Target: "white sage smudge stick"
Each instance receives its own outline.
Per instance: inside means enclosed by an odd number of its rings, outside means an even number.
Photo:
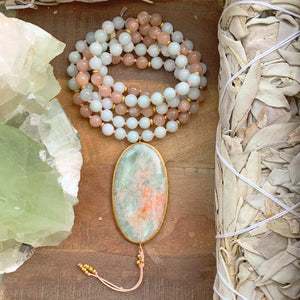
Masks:
[[[238,1],[228,0],[218,25],[220,63],[219,84],[220,95],[219,108],[220,119],[217,133],[216,148],[216,242],[217,273],[214,286],[214,299],[272,300],[300,299],[300,226],[299,222],[300,210],[300,122],[299,114],[300,98],[300,30],[300,2],[296,0]]]

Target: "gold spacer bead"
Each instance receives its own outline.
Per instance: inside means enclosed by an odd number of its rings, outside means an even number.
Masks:
[[[200,76],[200,73],[198,71],[196,72],[194,73]]]
[[[124,92],[128,92],[128,88],[129,87],[125,86]]]
[[[180,125],[181,125],[181,122],[178,120],[176,120],[177,124]]]
[[[77,265],[79,268],[83,266],[81,263],[78,263]]]
[[[99,73],[99,70],[93,70],[92,73]]]
[[[95,274],[97,273],[96,269],[93,269],[92,273]]]
[[[156,113],[156,107],[155,106],[151,107],[153,108],[153,112]]]
[[[103,127],[105,123],[103,121],[100,126],[102,128]]]
[[[124,104],[125,100],[125,96],[122,96],[122,101]]]
[[[170,40],[169,40],[166,45],[168,46],[171,42]]]
[[[131,34],[131,31],[127,28],[126,27],[125,31],[130,34]]]
[[[74,94],[80,92],[80,90],[74,90]]]
[[[114,32],[110,34],[110,39],[115,39],[116,37],[116,33],[114,30]]]
[[[151,62],[150,60],[147,64],[148,68],[151,68]]]
[[[203,90],[205,88],[203,87],[199,87],[200,90]]]
[[[145,262],[144,258],[142,258],[141,261],[143,264]]]
[[[154,124],[153,119],[152,117],[150,120],[150,124],[153,125]]]
[[[113,107],[114,111],[115,110],[116,104],[114,102]]]
[[[90,266],[87,264],[85,264],[84,267],[88,269]]]
[[[141,255],[139,253],[137,256],[138,259],[141,259]]]
[[[80,86],[81,89],[85,89],[87,87],[85,86]]]
[[[89,272],[93,272],[94,269],[90,266],[88,269]]]
[[[138,266],[140,264],[140,260],[137,260],[136,263]]]
[[[81,269],[83,272],[87,271],[85,267],[81,267]]]
[[[84,270],[85,275],[88,275],[89,273],[90,272],[86,270],[85,272]]]
[[[188,102],[192,102],[192,100],[191,99],[187,97],[186,99]]]
[[[159,26],[161,29],[164,24],[164,22],[161,22]]]

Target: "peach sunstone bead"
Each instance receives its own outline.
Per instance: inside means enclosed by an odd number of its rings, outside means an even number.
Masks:
[[[113,93],[112,91],[111,98],[111,99],[113,103],[117,104],[122,102],[122,97],[123,97],[122,93],[118,91],[114,91]]]
[[[197,73],[202,74],[203,68],[201,64],[199,63],[194,63],[190,65],[190,73],[192,73],[199,72]]]
[[[178,117],[178,110],[175,108],[169,108],[166,114],[166,117],[170,120],[176,120]]]
[[[140,25],[144,25],[148,23],[149,23],[150,19],[150,16],[148,12],[144,11],[141,12],[137,15],[137,19]]]
[[[170,41],[170,35],[166,32],[159,32],[157,36],[157,40],[159,44],[160,43],[162,45],[167,45]]]
[[[123,116],[121,115],[125,115],[127,112],[127,107],[125,103],[119,103],[121,104],[117,104],[115,108],[115,110],[117,114]]]
[[[140,90],[138,86],[136,85],[132,85],[134,84],[128,86],[128,94],[132,94],[136,96],[138,96],[140,94]]]
[[[88,105],[84,105],[80,107],[80,112],[81,116],[86,118],[92,115],[92,112]]]
[[[140,115],[141,111],[139,107],[140,106],[133,106],[135,107],[130,107],[129,110],[129,115],[132,117],[138,117]]]
[[[137,67],[140,69],[146,69],[148,65],[148,59],[146,57],[142,56],[141,56],[137,58],[136,63]]]
[[[161,15],[157,14],[159,13],[154,13],[153,15],[152,13],[150,20],[150,24],[154,26],[158,26],[162,23],[162,19]]]
[[[141,25],[139,29],[139,32],[142,33],[140,34],[144,36],[148,35],[149,30],[151,27],[151,26],[148,22],[147,24]]]
[[[126,28],[130,30],[132,32],[134,32],[138,30],[139,28],[139,24],[137,20],[135,19],[131,19],[127,21],[126,24]]]
[[[180,113],[178,118],[181,124],[187,124],[189,120],[190,116],[189,113]]]
[[[102,84],[104,85],[99,86],[99,93],[102,97],[106,97],[110,96],[111,92],[111,87],[107,85],[106,85]]]
[[[77,74],[75,78],[76,82],[79,86],[86,86],[88,84],[89,80],[88,76],[87,75],[83,73],[78,73],[80,74]]]
[[[154,40],[156,40],[158,35],[161,31],[159,27],[157,26],[153,26],[149,29],[148,33],[149,37]]]
[[[103,82],[103,75],[102,75],[99,73],[93,73],[91,77],[91,81],[93,85],[94,84],[96,86],[100,86]]]
[[[181,100],[178,106],[178,110],[184,113],[188,112],[190,108],[190,102],[184,99],[182,100]]]
[[[200,62],[200,58],[201,58],[199,53],[195,51],[191,51],[187,56],[189,64],[199,63]]]
[[[86,59],[80,59],[78,60],[76,65],[79,72],[85,72],[89,70],[89,61]]]
[[[73,96],[73,103],[77,105],[79,105],[83,103],[82,99],[80,97],[80,93],[75,93]]]
[[[102,122],[101,118],[99,117],[101,116],[96,115],[92,115],[89,120],[91,126],[97,128],[98,126],[99,128]]]
[[[160,114],[156,114],[153,118],[153,121],[156,126],[163,126],[165,123],[165,118],[164,116]]]
[[[129,66],[128,67],[133,65],[135,62],[135,56],[134,58],[133,54],[129,53],[127,53],[123,56],[123,60],[122,60],[125,66]]]

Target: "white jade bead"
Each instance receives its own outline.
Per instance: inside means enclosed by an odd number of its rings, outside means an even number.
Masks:
[[[134,46],[133,42],[132,42],[128,43],[128,44],[123,46],[123,48],[124,52],[129,53],[133,51],[134,47]]]
[[[92,100],[100,100],[101,98],[100,94],[98,93],[100,92],[93,92],[92,95]]]
[[[89,81],[86,86],[86,88],[90,89],[92,92],[94,88],[93,83],[92,85]]]
[[[156,109],[157,113],[161,114],[163,115],[167,113],[168,109],[168,107],[166,103],[162,103],[161,105],[156,106]]]
[[[181,43],[183,39],[183,33],[179,31],[174,31],[172,35],[172,41],[174,42]]]
[[[80,93],[80,98],[84,101],[88,101],[92,100],[92,91],[89,89],[87,88],[85,88],[81,90]]]
[[[76,82],[75,77],[71,78],[68,82],[68,85],[71,90],[76,90],[80,89],[80,87]]]
[[[153,138],[153,132],[150,130],[145,130],[143,131],[141,136],[144,141],[146,142],[150,142]]]
[[[124,27],[125,23],[125,22],[122,17],[118,16],[114,18],[113,21],[114,26],[116,30],[122,29]]]
[[[107,65],[106,66],[111,64],[112,60],[112,58],[108,52],[103,52],[100,56],[100,58],[102,62],[103,65]]]
[[[108,68],[104,65],[102,65],[99,70],[99,73],[103,76],[107,75],[108,71]]]
[[[169,72],[170,72],[174,71],[175,67],[175,63],[173,59],[169,59],[165,61],[164,64],[164,69]]]
[[[102,108],[102,105],[100,101],[98,100],[93,100],[90,104],[90,109],[94,112],[100,112]]]
[[[151,63],[151,67],[156,70],[158,70],[162,67],[163,63],[162,59],[159,57],[154,57],[153,59],[152,57]]]
[[[125,119],[121,116],[115,116],[113,119],[113,125],[118,128],[123,127],[125,123]]]
[[[201,64],[203,69],[202,74],[203,75],[206,73],[207,69],[207,68],[206,64],[201,62],[200,64]]]
[[[74,65],[69,65],[67,69],[67,72],[70,77],[73,77],[77,75],[79,71],[78,70],[76,66]]]
[[[122,128],[117,128],[115,132],[115,137],[119,140],[121,140],[125,138],[126,136],[126,131]]]
[[[95,40],[99,42],[100,43],[105,43],[108,38],[108,36],[106,32],[104,30],[100,29],[96,31],[95,34]]]
[[[180,68],[181,68],[185,67],[188,63],[188,60],[186,56],[184,55],[180,55],[178,56],[177,56],[175,60],[175,64]]]
[[[107,97],[105,98],[103,98],[102,103],[104,109],[112,109],[113,105],[113,103],[111,99]]]
[[[156,57],[158,56],[160,52],[158,46],[154,44],[150,45],[147,51],[150,56],[152,57]]]
[[[91,53],[92,54],[98,56],[102,53],[102,47],[100,43],[94,42],[89,46],[89,49]]]
[[[108,44],[106,42],[102,42],[104,43],[101,43],[102,48],[102,52],[105,52],[108,48]]]
[[[147,48],[144,44],[140,43],[141,44],[137,44],[135,47],[135,51],[136,55],[140,56],[144,56],[147,52]]]
[[[96,57],[92,57],[89,61],[89,65],[91,69],[95,70],[99,70],[102,65],[102,62],[100,58]]]
[[[207,85],[207,81],[206,77],[202,76],[201,75],[200,84],[199,86],[201,87],[205,87]]]
[[[190,73],[188,69],[180,69],[178,72],[178,79],[181,81],[187,81],[188,77],[189,77]]]
[[[69,61],[72,63],[76,64],[79,59],[81,59],[81,55],[76,51],[72,51],[68,56]]]
[[[116,82],[114,85],[114,91],[120,91],[118,92],[124,93],[125,89],[125,84],[121,82]]]
[[[139,121],[139,125],[142,129],[146,129],[150,127],[151,123],[150,119],[147,117],[142,117]]]
[[[201,79],[199,75],[194,73],[192,74],[190,74],[187,80],[188,83],[191,84],[192,87],[198,87],[200,84],[200,79]]]
[[[171,42],[168,46],[168,51],[170,55],[177,55],[180,51],[180,44],[176,42]]]
[[[165,137],[166,133],[166,129],[164,127],[158,126],[160,127],[156,127],[154,131],[154,133],[157,138],[161,138]]]
[[[164,101],[163,98],[162,94],[160,92],[156,92],[152,94],[151,97],[151,102],[155,105],[161,105],[163,102]]]
[[[177,107],[179,105],[180,101],[181,100],[177,97],[174,97],[174,98],[167,100],[168,105],[171,107]]]
[[[114,25],[112,21],[106,20],[108,21],[104,21],[102,25],[102,29],[108,34],[112,34],[114,30]]]
[[[137,119],[133,117],[129,117],[126,122],[126,126],[130,129],[134,129],[137,128],[138,124],[138,123]]]
[[[93,32],[88,32],[86,35],[85,39],[88,44],[93,44],[91,43],[95,42],[95,33]]]
[[[164,45],[161,47],[161,52],[163,56],[168,57],[170,56],[170,54],[168,50],[168,46]]]
[[[188,94],[188,98],[192,99],[190,100],[195,100],[199,98],[200,96],[200,90],[197,88],[190,88],[190,90]]]
[[[173,25],[171,23],[167,22],[165,22],[161,28],[161,31],[166,32],[169,34],[171,34],[173,31]]]
[[[103,79],[103,84],[107,85],[111,87],[114,85],[114,81],[113,77],[109,75],[105,75]]]
[[[176,96],[176,92],[173,88],[169,87],[165,89],[163,93],[164,96],[167,100],[170,99],[174,98]]]
[[[119,39],[119,41],[122,45],[126,45],[130,43],[131,41],[131,36],[130,34],[126,32],[122,32],[119,36],[118,41]]]
[[[76,42],[75,47],[75,48],[77,51],[82,53],[85,48],[87,47],[87,43],[85,41],[81,40],[80,40]]]
[[[134,143],[138,141],[139,139],[139,134],[135,131],[129,131],[127,135],[127,139],[129,142]]]
[[[188,83],[184,82],[182,82],[178,83],[175,87],[175,88],[179,95],[184,96],[182,95],[187,95],[189,91],[190,87],[189,87]]]
[[[169,132],[176,132],[178,128],[178,123],[175,121],[171,120],[167,122],[166,127]]]
[[[115,43],[114,44],[110,46],[110,52],[113,56],[117,56],[121,55],[121,54],[123,51],[123,49],[121,45],[117,42]]]
[[[174,77],[177,79],[179,79],[179,74],[180,70],[183,70],[180,68],[175,68],[174,73]]]
[[[120,42],[115,38],[114,38],[110,40],[109,43],[109,47],[110,47],[115,44]]]
[[[138,105],[142,108],[147,108],[150,104],[150,100],[148,96],[146,95],[141,95],[138,99]]]
[[[137,97],[133,94],[128,94],[125,98],[125,102],[127,106],[132,107],[136,105],[137,103]]]
[[[111,136],[114,132],[114,128],[112,124],[108,123],[107,123],[103,125],[102,130],[103,134],[107,136]]]
[[[113,115],[112,111],[108,109],[103,109],[105,110],[102,110],[101,114],[101,118],[104,122],[108,122],[112,120],[113,116]]]
[[[193,46],[193,42],[189,40],[185,40],[184,42],[183,40],[183,44],[184,44],[190,49],[188,50],[193,50],[194,44]]]

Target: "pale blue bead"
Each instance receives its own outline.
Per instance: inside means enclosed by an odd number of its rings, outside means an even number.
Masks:
[[[117,128],[115,132],[115,135],[116,139],[121,140],[125,138],[126,136],[126,131],[122,128]]]
[[[147,51],[150,56],[153,57],[157,57],[160,53],[158,46],[154,44],[153,44],[149,46],[148,51]]]
[[[197,100],[200,96],[200,90],[197,88],[190,88],[190,90],[188,94],[188,98],[190,98],[192,100]]]
[[[203,69],[202,74],[203,75],[206,73],[207,69],[207,68],[206,64],[201,62],[200,64],[201,64]]]
[[[95,42],[95,33],[93,32],[89,32],[87,33],[85,38],[88,44],[93,44],[91,43]]]
[[[137,98],[136,96],[132,94],[128,94],[125,98],[125,102],[127,106],[132,107],[136,105],[137,103]]]
[[[118,91],[122,93],[124,93],[125,89],[125,87],[124,83],[120,82],[116,82],[114,85],[114,91]]]
[[[134,47],[134,46],[133,42],[132,42],[128,43],[128,44],[123,46],[123,48],[124,52],[129,53],[133,51]]]
[[[94,112],[100,112],[102,108],[102,105],[100,101],[98,100],[93,100],[90,104],[90,109]]]
[[[100,94],[98,93],[100,92],[93,92],[92,95],[92,99],[95,100],[100,100],[101,98]]]
[[[129,117],[126,122],[126,126],[130,129],[134,129],[138,126],[138,122],[136,118],[132,117]]]
[[[174,71],[175,67],[175,63],[173,59],[169,59],[165,61],[164,64],[164,69],[169,72],[170,72]]]
[[[188,83],[184,82],[182,82],[178,83],[175,87],[176,92],[177,91],[179,95],[184,96],[182,95],[187,95],[189,91],[190,87],[189,87]]]
[[[113,77],[109,75],[105,75],[103,79],[103,84],[107,85],[111,87],[114,85],[114,81]]]
[[[193,46],[193,42],[189,40],[186,40],[182,43],[184,44],[190,49],[188,50],[193,50],[194,44]]]
[[[176,96],[176,92],[173,88],[169,87],[165,89],[163,93],[164,96],[167,100],[170,99],[174,98]]]
[[[112,38],[109,42],[109,47],[110,47],[115,44],[117,44],[115,43],[119,44],[118,40],[115,38],[113,40]]]
[[[174,98],[167,100],[168,105],[171,107],[177,107],[179,105],[180,101],[181,100],[177,97],[174,97]]]
[[[122,45],[126,45],[131,42],[131,36],[130,34],[126,32],[122,32],[119,36],[119,41]]]
[[[166,127],[169,132],[173,132],[172,133],[177,131],[178,127],[178,123],[175,121],[171,120],[167,122]]]
[[[111,46],[110,47],[110,52],[113,56],[117,56],[121,55],[122,51],[123,53],[123,49],[122,46],[118,43],[116,43]]]
[[[184,55],[180,55],[178,56],[177,56],[175,60],[175,64],[180,68],[181,68],[185,67],[188,63],[188,60],[186,56]]]
[[[108,68],[104,65],[102,65],[99,70],[99,72],[102,76],[106,76],[108,72]]]
[[[151,102],[155,105],[161,105],[163,102],[164,101],[163,98],[162,94],[160,92],[156,92],[152,94],[151,97]]]
[[[168,109],[168,105],[165,103],[160,104],[162,105],[156,106],[156,109],[157,113],[158,113],[163,115],[167,113]]]
[[[168,51],[170,55],[177,55],[180,51],[180,44],[176,42],[171,42],[168,46]]]
[[[191,84],[192,87],[199,87],[200,81],[200,76],[198,74],[192,73],[194,74],[190,74],[187,80],[188,83]]]
[[[178,79],[181,81],[187,81],[188,78],[190,74],[189,70],[185,68],[184,69],[180,68],[180,70],[178,72]]]
[[[71,77],[72,77],[76,76],[79,72],[76,66],[77,65],[69,65],[67,69],[67,74]]]
[[[93,83],[92,85],[89,81],[86,86],[86,88],[90,89],[92,92],[94,88]]]
[[[112,21],[106,20],[108,21],[104,21],[102,25],[102,29],[108,34],[112,34],[114,30],[114,25]]]
[[[108,52],[103,52],[100,56],[100,58],[102,62],[103,65],[107,65],[106,66],[111,64],[112,60],[112,58]]]
[[[166,136],[166,129],[164,127],[158,126],[160,127],[156,127],[154,131],[155,136],[158,138],[162,138]]]
[[[96,31],[95,34],[95,40],[99,42],[99,43],[103,43],[107,41],[108,37],[107,33],[104,30],[100,29]]]
[[[68,58],[70,62],[76,64],[81,57],[80,53],[79,53],[76,51],[72,51],[71,53],[70,51]]]
[[[89,47],[89,49],[91,53],[92,54],[98,56],[102,53],[102,48],[101,44],[97,42],[93,42]]]
[[[172,35],[172,41],[174,42],[181,43],[183,39],[183,33],[179,31],[174,31]]]
[[[96,57],[92,57],[89,61],[89,65],[91,69],[95,70],[99,70],[102,65],[102,62],[100,58]]]
[[[138,99],[138,105],[142,108],[147,108],[150,104],[150,100],[148,96],[146,95],[141,95]]]
[[[164,45],[161,47],[161,52],[164,57],[169,57],[170,55],[169,51],[168,50],[168,46]]]
[[[139,134],[135,131],[129,131],[127,135],[127,140],[132,143],[136,143],[139,139]]]
[[[103,134],[107,136],[111,136],[114,132],[114,128],[112,124],[108,123],[107,123],[103,125],[102,130]]]
[[[206,77],[202,76],[201,75],[200,83],[200,87],[205,87],[207,85],[207,81]]]
[[[141,138],[142,136],[142,138],[145,142],[149,142],[152,141],[153,137],[153,132],[150,130],[144,130],[142,133]]]
[[[104,122],[108,122],[112,120],[113,116],[113,115],[112,111],[108,109],[103,109],[105,110],[102,110],[101,114],[101,118]]]
[[[68,81],[68,85],[71,90],[76,90],[80,89],[80,87],[76,82],[75,78],[74,77],[72,78]]]
[[[144,44],[140,43],[135,46],[135,51],[136,55],[140,56],[144,56],[147,52],[147,48]]]
[[[80,93],[80,98],[84,101],[88,101],[92,100],[92,91],[89,89],[87,88],[85,88],[81,90]]]
[[[123,127],[125,123],[125,119],[121,116],[115,116],[113,119],[113,125],[118,128]]]
[[[106,42],[102,42],[104,43],[101,43],[102,48],[102,52],[103,52],[107,51],[108,47],[108,44]]]
[[[75,48],[77,51],[82,53],[85,48],[87,47],[87,43],[85,41],[81,40],[80,40],[76,42],[75,47]]]
[[[113,103],[111,99],[107,97],[106,97],[102,99],[102,104],[104,109],[111,109],[113,107]]]
[[[139,121],[139,125],[142,129],[146,129],[150,127],[151,123],[149,118],[147,117],[142,117]]]
[[[115,29],[118,30],[123,28],[125,24],[125,22],[122,17],[118,16],[116,17],[114,17],[113,22]]]
[[[165,22],[161,28],[161,31],[166,32],[169,34],[171,34],[173,31],[173,25],[171,23],[167,22]]]
[[[179,73],[181,69],[182,68],[176,68],[174,71],[174,77],[178,79],[179,79]]]
[[[159,57],[155,57],[151,59],[151,66],[153,69],[158,70],[162,67],[163,63],[162,59]]]

